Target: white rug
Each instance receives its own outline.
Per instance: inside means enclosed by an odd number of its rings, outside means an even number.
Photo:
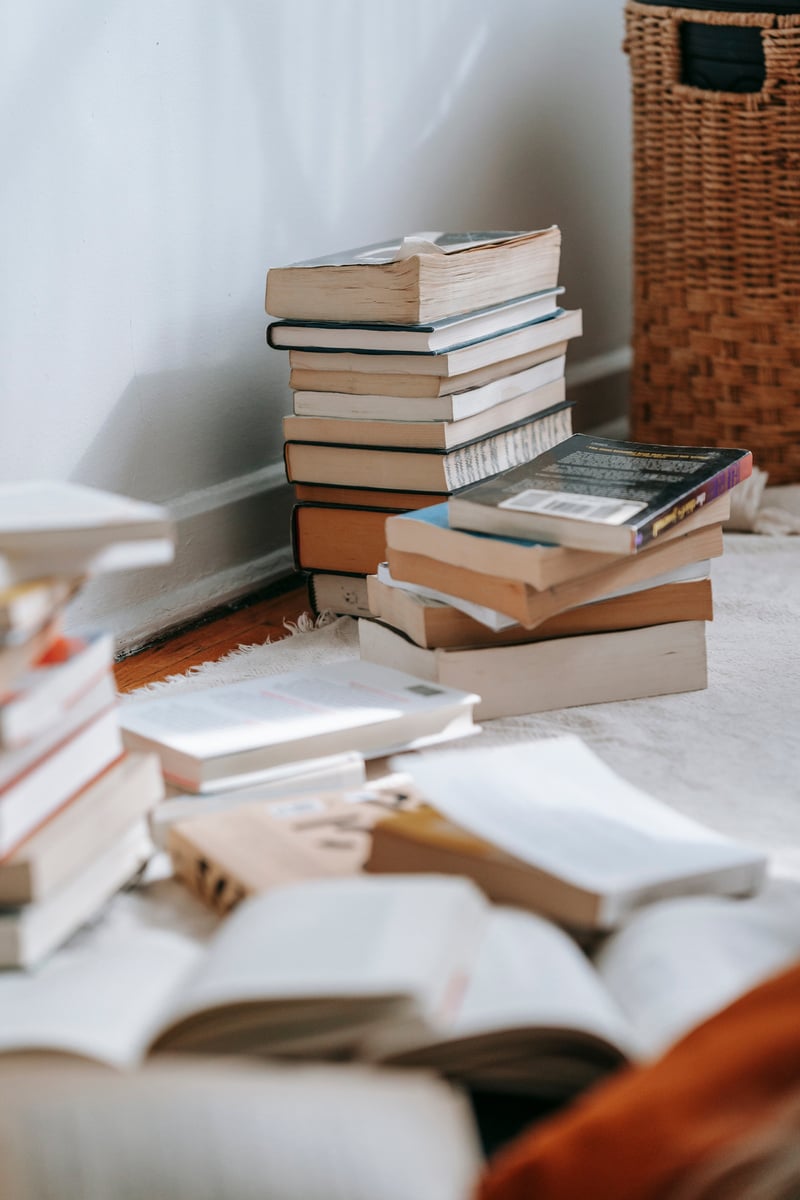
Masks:
[[[622,775],[664,801],[722,831],[763,848],[771,854],[776,872],[800,878],[800,537],[725,533],[725,554],[712,565],[715,618],[708,626],[709,687],[703,691],[650,699],[611,703],[485,722],[480,737],[487,743],[534,738],[566,732],[577,733]],[[315,629],[309,616],[284,641],[245,648],[156,686],[155,690],[184,690],[358,656],[356,620],[343,616]]]

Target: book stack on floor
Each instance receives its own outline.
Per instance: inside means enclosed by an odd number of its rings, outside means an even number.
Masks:
[[[266,327],[268,344],[288,351],[294,411],[284,419],[286,473],[296,492],[291,531],[296,567],[307,574],[312,608],[356,615],[369,614],[365,579],[385,556],[385,522],[390,515],[441,502],[468,486],[528,460],[572,433],[571,408],[565,398],[564,367],[568,341],[581,333],[581,311],[561,308],[558,282],[561,236],[556,226],[525,233],[423,234],[268,271],[265,306],[275,320]]]
[[[655,446],[577,434],[532,461],[459,493],[444,504],[387,519],[387,561],[368,581],[371,617],[358,619],[361,657],[410,671],[422,677],[477,692],[482,698],[475,715],[481,719],[696,690],[707,686],[705,623],[713,617],[709,562],[723,551],[722,525],[730,511],[730,490],[751,473],[751,452],[739,449]]]
[[[173,554],[173,529],[167,513],[161,507],[75,484],[44,481],[0,486],[0,966],[28,966],[39,960],[97,912],[104,902],[139,870],[151,851],[146,815],[164,792],[157,757],[124,754],[116,702],[112,637],[102,633],[78,636],[70,632],[68,607],[89,578],[103,572],[169,561]]]

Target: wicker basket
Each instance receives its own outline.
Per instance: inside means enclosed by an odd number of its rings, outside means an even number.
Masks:
[[[707,11],[626,1],[626,49],[630,60],[633,119],[634,318],[631,411],[632,436],[638,440],[678,444],[742,446],[752,450],[755,464],[768,472],[770,485],[800,480],[800,14]],[[761,90],[741,93],[708,90],[682,82],[681,25],[686,22],[759,27],[764,59],[764,81]]]

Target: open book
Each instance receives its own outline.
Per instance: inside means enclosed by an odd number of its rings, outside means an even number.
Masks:
[[[368,868],[379,872],[425,870],[469,875],[495,900],[533,909],[569,926],[581,929],[613,929],[639,906],[674,895],[708,893],[744,895],[757,891],[765,881],[767,855],[680,813],[626,781],[574,734],[506,745],[462,747],[457,757],[434,751],[393,758],[392,766],[412,778],[416,791],[434,808],[394,815],[382,821],[375,830]]]
[[[123,1067],[166,1053],[239,1055],[301,1059],[350,1058],[388,1064],[434,1068],[473,1087],[504,1088],[540,1095],[571,1095],[624,1062],[655,1055],[677,1036],[800,953],[800,900],[797,893],[738,901],[716,897],[669,900],[644,909],[602,945],[592,962],[567,933],[534,913],[492,905],[471,881],[453,876],[358,876],[289,884],[245,901],[212,934],[207,944],[165,928],[124,929],[49,960],[36,974],[0,976],[0,1051],[60,1050]]]

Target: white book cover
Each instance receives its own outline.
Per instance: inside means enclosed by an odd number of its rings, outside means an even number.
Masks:
[[[475,732],[472,713],[479,697],[390,669],[360,661],[342,661],[288,673],[170,695],[146,697],[122,705],[120,720],[125,742],[129,749],[158,751],[167,781],[190,791],[219,790],[221,780],[237,778],[242,785],[258,782],[264,772],[285,763],[353,750],[369,758]]]

